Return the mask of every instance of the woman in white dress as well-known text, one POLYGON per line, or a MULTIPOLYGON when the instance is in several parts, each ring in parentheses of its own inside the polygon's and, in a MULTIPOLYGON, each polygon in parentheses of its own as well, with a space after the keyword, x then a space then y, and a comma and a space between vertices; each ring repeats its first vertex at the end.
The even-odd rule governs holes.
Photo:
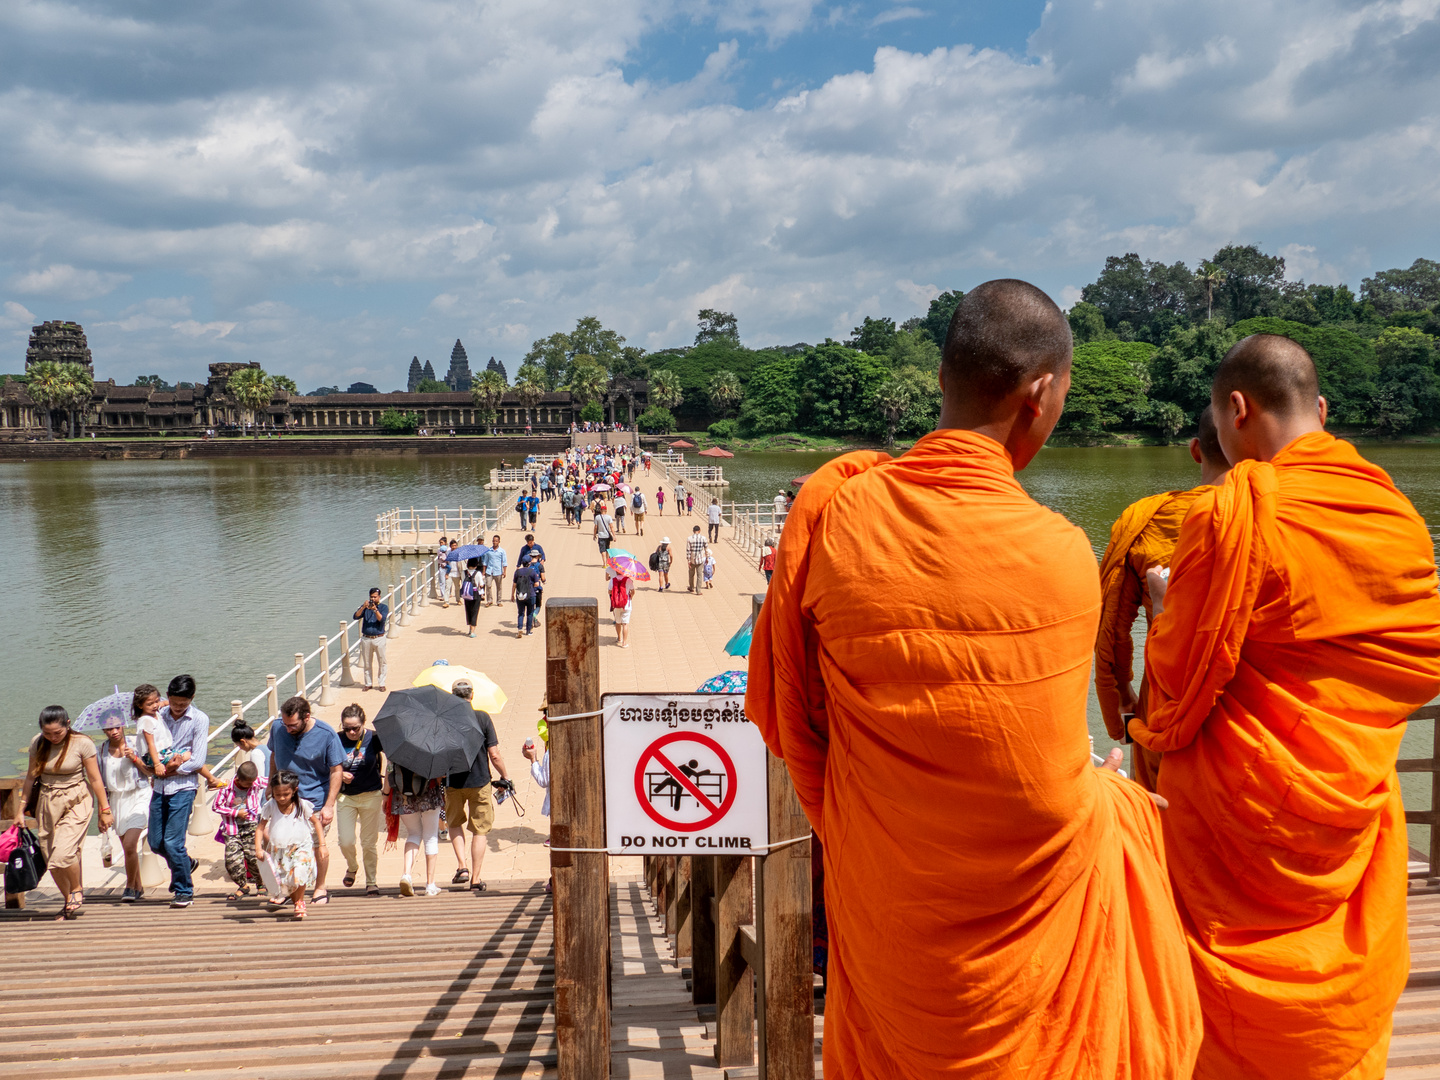
POLYGON ((126 887, 122 894, 122 902, 132 903, 144 896, 141 881, 139 843, 142 832, 148 825, 152 773, 140 759, 138 737, 125 735, 123 724, 118 722, 102 729, 107 741, 102 746, 99 754, 102 778, 114 816, 114 830, 118 836, 124 853, 126 887))

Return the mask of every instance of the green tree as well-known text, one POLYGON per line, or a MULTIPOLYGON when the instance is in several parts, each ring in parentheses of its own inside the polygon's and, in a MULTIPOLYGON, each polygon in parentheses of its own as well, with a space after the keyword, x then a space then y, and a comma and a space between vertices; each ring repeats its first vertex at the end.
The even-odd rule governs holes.
POLYGON ((849 347, 873 356, 887 355, 895 341, 897 330, 893 319, 886 317, 876 319, 866 316, 861 325, 852 329, 851 337, 844 343, 849 347))
POLYGON ((703 309, 698 312, 697 319, 699 327, 694 344, 698 346, 713 341, 725 340, 738 345, 740 341, 738 330, 738 320, 734 314, 713 309, 703 309))
POLYGON ((1083 301, 1074 304, 1067 314, 1067 319, 1071 328, 1074 341, 1078 344, 1104 340, 1115 336, 1107 328, 1103 312, 1096 305, 1083 301))
POLYGON ((1147 415, 1146 381, 1143 375, 1155 350, 1154 346, 1141 342, 1102 341, 1077 345, 1074 350, 1071 373, 1071 384, 1060 426, 1066 430, 1089 433, 1097 433, 1133 424, 1147 415))
POLYGON ((282 375, 271 376, 276 392, 285 391, 292 395, 299 395, 298 386, 292 378, 282 375))
POLYGON ((250 418, 252 425, 252 433, 257 440, 261 411, 268 407, 274 396, 274 382, 262 369, 247 367, 233 373, 227 383, 227 390, 250 418))
POLYGON ((471 391, 472 401, 483 425, 493 425, 507 388, 505 381, 498 371, 487 370, 472 382, 471 391))
POLYGON ((1435 362, 1435 341, 1431 336, 1413 328, 1392 327, 1383 331, 1375 341, 1374 350, 1379 368, 1382 372, 1403 365, 1415 365, 1433 370, 1435 362))
POLYGON ((1409 268, 1384 270, 1362 280, 1360 301, 1370 303, 1384 317, 1398 310, 1420 310, 1440 305, 1440 262, 1418 257, 1409 268))
POLYGON ((1185 426, 1195 423, 1199 414, 1210 401, 1210 392, 1215 372, 1224 356, 1238 338, 1216 318, 1189 329, 1175 329, 1168 334, 1165 343, 1153 356, 1150 363, 1151 388, 1150 397, 1156 400, 1173 402, 1185 413, 1185 426))
POLYGON ((799 423, 802 428, 822 434, 878 433, 880 425, 871 403, 876 390, 892 376, 887 361, 865 355, 831 340, 809 351, 802 360, 799 379, 799 423))
POLYGON ((1227 275, 1224 269, 1213 263, 1206 262, 1201 264, 1195 275, 1198 283, 1204 290, 1206 298, 1206 320, 1213 318, 1214 298, 1215 289, 1225 284, 1227 275))
POLYGON ((39 409, 43 422, 47 441, 53 441, 54 437, 52 418, 52 411, 62 406, 68 393, 68 387, 59 362, 46 360, 34 363, 25 371, 28 377, 27 394, 39 409))
POLYGON ((415 412, 402 412, 393 408, 384 410, 380 418, 380 427, 383 433, 390 435, 413 435, 418 431, 419 423, 419 415, 415 412))
POLYGON ((591 400, 585 403, 582 407, 579 413, 579 419, 584 422, 597 423, 603 421, 604 417, 604 410, 598 401, 591 400))
POLYGON ((552 389, 558 388, 564 379, 569 360, 571 349, 569 335, 563 332, 557 332, 544 339, 536 340, 522 359, 522 366, 527 365, 538 366, 544 373, 545 386, 552 389))
POLYGON ((739 416, 741 430, 748 435, 763 435, 793 430, 796 424, 801 357, 780 357, 755 369, 747 385, 739 416))
POLYGON ((943 292, 931 301, 920 326, 936 345, 942 349, 954 311, 965 294, 961 290, 943 292))
POLYGON ((132 385, 138 387, 149 387, 155 391, 164 392, 172 391, 174 387, 156 374, 138 376, 133 380, 132 385))
POLYGON ((71 435, 83 438, 86 415, 93 396, 94 386, 93 378, 85 366, 77 363, 64 363, 59 366, 65 390, 62 406, 66 409, 69 419, 69 428, 71 435))
POLYGON ((1082 300, 1097 307, 1102 313, 1107 327, 1124 340, 1139 336, 1157 343, 1174 327, 1188 325, 1196 305, 1198 293, 1194 276, 1181 261, 1170 265, 1143 259, 1132 251, 1122 256, 1108 256, 1097 280, 1082 289, 1082 300))
POLYGON ((570 344, 569 354, 572 363, 577 356, 584 354, 591 357, 608 372, 613 368, 621 356, 626 339, 614 331, 605 328, 596 316, 586 316, 578 320, 575 328, 569 336, 570 344))
POLYGON ((675 427, 675 418, 668 409, 651 404, 637 419, 636 423, 641 431, 664 434, 673 431, 675 427))
MULTIPOLYGON (((609 382, 609 377, 605 369, 591 356, 582 354, 576 357, 568 372, 568 387, 574 399, 582 406, 598 402, 605 393, 609 382)), ((582 416, 582 419, 593 419, 588 416, 582 416)))
POLYGON ((684 400, 684 396, 679 379, 673 371, 663 368, 651 371, 649 383, 649 403, 665 410, 672 410, 684 400))
POLYGON ((885 427, 885 445, 892 448, 895 444, 895 435, 898 425, 913 403, 913 388, 907 380, 893 376, 874 390, 872 397, 873 404, 883 419, 885 427))
POLYGON ((546 393, 544 369, 534 364, 522 364, 516 376, 514 391, 525 412, 527 423, 534 423, 533 412, 546 393))
POLYGON ((912 366, 923 371, 938 371, 941 359, 940 347, 921 329, 897 331, 888 353, 888 358, 892 367, 898 370, 907 366, 912 366))
POLYGON ((442 381, 434 379, 422 379, 417 385, 415 392, 428 394, 439 393, 450 393, 450 387, 442 381))
POLYGON ((737 375, 733 371, 723 370, 715 373, 711 378, 708 389, 708 396, 713 409, 722 417, 728 415, 738 407, 743 397, 743 389, 737 375))
POLYGON ((1283 257, 1267 255, 1254 245, 1229 245, 1217 251, 1208 264, 1224 274, 1224 280, 1214 289, 1221 315, 1228 324, 1259 316, 1270 315, 1280 306, 1285 280, 1285 261, 1283 257))

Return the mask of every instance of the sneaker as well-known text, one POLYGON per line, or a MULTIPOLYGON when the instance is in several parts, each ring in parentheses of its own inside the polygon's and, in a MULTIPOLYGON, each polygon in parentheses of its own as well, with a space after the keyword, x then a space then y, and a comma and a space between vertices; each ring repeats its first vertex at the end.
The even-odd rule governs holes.
POLYGON ((414 888, 410 877, 407 875, 400 877, 399 885, 399 889, 401 897, 411 897, 415 895, 414 888))
POLYGON ((190 873, 193 875, 198 868, 198 860, 194 857, 190 857, 190 873))
POLYGON ((182 909, 190 907, 193 901, 189 898, 182 898, 178 896, 168 905, 173 909, 182 909))
POLYGON ((139 894, 138 890, 134 890, 127 888, 122 892, 121 903, 135 903, 139 898, 139 894))
POLYGON ((427 897, 439 895, 441 891, 440 887, 434 882, 431 882, 426 885, 425 894, 427 897))

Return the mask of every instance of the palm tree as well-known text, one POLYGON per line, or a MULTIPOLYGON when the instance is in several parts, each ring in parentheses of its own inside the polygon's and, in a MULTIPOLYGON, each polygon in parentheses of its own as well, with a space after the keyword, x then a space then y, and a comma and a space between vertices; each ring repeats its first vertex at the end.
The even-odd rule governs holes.
POLYGON ((42 415, 47 441, 53 441, 54 437, 51 412, 65 401, 68 393, 67 381, 58 362, 46 360, 34 363, 26 370, 29 378, 26 388, 27 394, 39 409, 42 415))
POLYGON ((1205 288, 1207 300, 1207 321, 1213 317, 1213 297, 1215 289, 1223 285, 1227 279, 1226 271, 1212 263, 1202 263, 1196 274, 1197 281, 1205 288))
POLYGON ((66 393, 64 398, 60 404, 66 409, 69 416, 69 429, 72 437, 84 437, 84 424, 94 389, 94 380, 85 366, 77 363, 64 363, 59 366, 66 393))
POLYGON ((731 412, 738 406, 743 397, 743 391, 737 375, 730 370, 720 370, 713 375, 708 386, 708 395, 714 408, 719 412, 722 417, 731 412))
POLYGON ((523 364, 517 374, 515 386, 516 395, 526 412, 527 422, 533 422, 532 413, 546 393, 544 382, 544 369, 534 364, 523 364))
POLYGON ((231 375, 227 383, 227 390, 242 408, 249 414, 253 426, 252 433, 258 440, 259 417, 260 411, 268 406, 273 398, 275 391, 274 382, 262 369, 246 367, 231 375))
POLYGON ((651 372, 649 379, 649 403, 671 411, 684 400, 679 378, 674 372, 667 369, 658 369, 651 372))
POLYGON ((496 370, 486 370, 480 377, 472 382, 471 397, 484 425, 493 425, 507 387, 504 379, 496 370))
POLYGON ((894 447, 895 432, 899 422, 912 405, 914 398, 913 388, 908 381, 893 377, 876 391, 873 400, 876 407, 884 417, 887 429, 886 442, 887 447, 894 447))
POLYGON ((568 388, 577 404, 582 407, 601 398, 605 393, 609 383, 609 375, 593 358, 581 355, 570 368, 568 388))

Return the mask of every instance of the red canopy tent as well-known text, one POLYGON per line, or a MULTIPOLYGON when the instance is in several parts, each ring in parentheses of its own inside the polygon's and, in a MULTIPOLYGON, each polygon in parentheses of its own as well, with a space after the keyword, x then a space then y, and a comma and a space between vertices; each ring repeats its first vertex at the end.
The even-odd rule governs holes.
POLYGON ((815 473, 811 472, 792 479, 791 483, 798 486, 809 480, 815 473))
POLYGON ((736 455, 720 447, 713 447, 699 452, 697 456, 712 458, 732 458, 736 455))
POLYGON ((684 439, 680 439, 669 444, 670 449, 694 449, 696 444, 690 442, 684 439))

